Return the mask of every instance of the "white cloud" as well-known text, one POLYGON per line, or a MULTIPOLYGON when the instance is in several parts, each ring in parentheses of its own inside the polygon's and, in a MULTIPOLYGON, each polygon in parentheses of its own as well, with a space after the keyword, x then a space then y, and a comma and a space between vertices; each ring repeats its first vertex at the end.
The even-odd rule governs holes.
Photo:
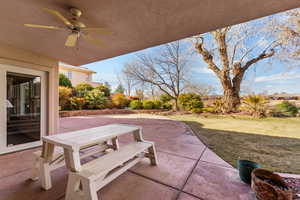
POLYGON ((287 72, 285 73, 281 73, 275 74, 268 76, 262 76, 255 78, 255 82, 265 82, 270 81, 283 80, 287 80, 300 78, 300 73, 291 72, 287 72))
POLYGON ((195 72, 207 74, 214 74, 214 72, 208 68, 206 67, 195 67, 194 70, 195 72))

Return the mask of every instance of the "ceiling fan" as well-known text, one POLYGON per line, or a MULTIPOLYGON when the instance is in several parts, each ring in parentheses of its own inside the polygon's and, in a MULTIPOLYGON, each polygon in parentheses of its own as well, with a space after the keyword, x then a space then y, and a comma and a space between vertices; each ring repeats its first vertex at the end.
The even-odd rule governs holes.
POLYGON ((82 11, 77 8, 72 7, 74 8, 70 8, 70 10, 71 18, 69 19, 65 17, 59 12, 58 11, 47 8, 43 8, 43 10, 49 13, 57 18, 63 22, 65 26, 64 28, 62 27, 47 25, 27 24, 23 24, 27 27, 36 28, 46 29, 63 30, 66 28, 71 31, 70 36, 69 34, 66 40, 65 45, 65 46, 70 47, 75 47, 80 36, 81 37, 101 47, 105 47, 105 46, 101 41, 96 39, 89 35, 89 33, 106 34, 110 34, 111 32, 105 28, 92 28, 86 27, 84 23, 80 22, 79 19, 82 14, 82 11))

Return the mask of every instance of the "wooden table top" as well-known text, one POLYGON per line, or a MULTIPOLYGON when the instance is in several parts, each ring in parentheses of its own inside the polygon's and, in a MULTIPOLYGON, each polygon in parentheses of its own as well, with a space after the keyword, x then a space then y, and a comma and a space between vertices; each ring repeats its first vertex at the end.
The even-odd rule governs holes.
POLYGON ((125 134, 140 130, 143 129, 139 126, 137 126, 122 124, 112 124, 108 125, 92 128, 75 131, 59 134, 49 136, 45 136, 41 139, 45 142, 49 143, 66 148, 72 150, 78 150, 83 147, 86 146, 93 144, 100 143, 119 136, 125 134))

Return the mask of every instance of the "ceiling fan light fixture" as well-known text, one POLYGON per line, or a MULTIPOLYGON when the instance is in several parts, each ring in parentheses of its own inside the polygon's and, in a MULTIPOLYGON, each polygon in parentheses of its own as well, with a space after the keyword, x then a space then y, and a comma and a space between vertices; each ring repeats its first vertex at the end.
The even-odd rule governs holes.
POLYGON ((71 16, 71 17, 67 18, 62 15, 59 11, 47 8, 43 8, 43 10, 55 17, 65 25, 65 28, 55 26, 47 25, 25 24, 24 25, 24 26, 32 28, 47 29, 55 29, 60 30, 65 29, 69 30, 72 33, 68 35, 66 40, 65 42, 65 46, 70 47, 75 47, 79 38, 80 37, 91 42, 96 45, 100 47, 105 47, 105 45, 99 40, 91 36, 89 33, 102 34, 109 34, 113 33, 105 28, 95 27, 88 27, 83 23, 79 21, 80 16, 82 15, 82 11, 77 8, 72 7, 69 11, 71 16))
POLYGON ((76 46, 77 41, 79 37, 79 32, 73 32, 69 35, 68 36, 66 40, 65 45, 65 46, 69 47, 73 47, 76 46))

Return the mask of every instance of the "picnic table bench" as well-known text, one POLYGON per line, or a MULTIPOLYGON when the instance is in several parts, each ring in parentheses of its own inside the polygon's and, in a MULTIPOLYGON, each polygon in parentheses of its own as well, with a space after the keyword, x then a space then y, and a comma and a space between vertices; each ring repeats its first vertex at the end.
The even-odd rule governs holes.
POLYGON ((74 200, 78 199, 93 200, 98 200, 97 191, 140 161, 145 157, 149 158, 152 165, 158 165, 154 143, 149 141, 145 141, 142 136, 142 127, 122 124, 112 124, 104 126, 87 129, 49 136, 43 137, 43 146, 42 151, 34 153, 37 155, 37 162, 32 179, 36 179, 38 173, 41 180, 42 187, 47 190, 52 188, 50 172, 62 166, 65 164, 69 172, 68 182, 66 192, 66 200, 74 200), (119 146, 118 137, 129 133, 133 134, 134 141, 121 147, 119 146), (80 160, 99 152, 103 152, 103 155, 85 164, 81 164, 80 160), (56 147, 61 147, 62 150, 55 151, 56 147), (91 151, 82 151, 91 148, 91 151))

